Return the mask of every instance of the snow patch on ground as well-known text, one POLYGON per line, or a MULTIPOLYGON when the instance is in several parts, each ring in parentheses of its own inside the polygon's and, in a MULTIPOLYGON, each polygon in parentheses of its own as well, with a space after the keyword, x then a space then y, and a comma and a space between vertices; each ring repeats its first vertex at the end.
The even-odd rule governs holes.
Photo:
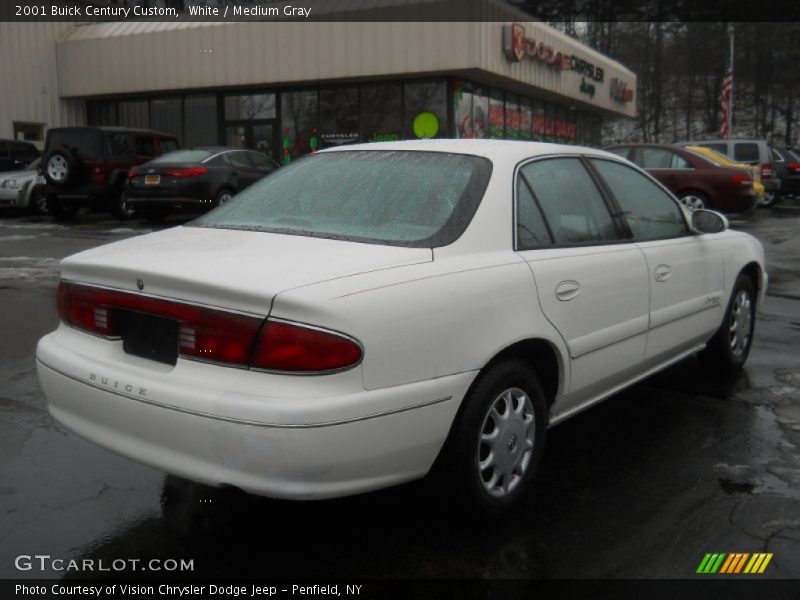
POLYGON ((46 258, 26 257, 0 257, 0 281, 35 281, 57 279, 59 275, 59 269, 60 259, 45 257, 46 258))
POLYGON ((27 240, 34 239, 38 236, 32 235, 12 235, 10 236, 4 236, 0 237, 0 242, 9 242, 27 240))

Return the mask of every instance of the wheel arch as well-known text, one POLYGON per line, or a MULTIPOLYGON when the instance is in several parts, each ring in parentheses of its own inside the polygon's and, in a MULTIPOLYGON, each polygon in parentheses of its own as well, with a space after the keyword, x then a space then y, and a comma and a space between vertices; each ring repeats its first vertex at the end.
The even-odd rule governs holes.
POLYGON ((762 290, 761 291, 762 281, 762 270, 760 265, 756 261, 751 261, 742 268, 739 273, 747 276, 751 281, 756 294, 756 298, 760 297, 762 290))
POLYGON ((495 365, 506 360, 514 358, 519 359, 529 364, 539 379, 546 397, 548 408, 552 406, 562 389, 565 378, 564 360, 557 348, 549 341, 543 338, 528 338, 516 342, 498 351, 483 367, 479 373, 483 373, 495 365))

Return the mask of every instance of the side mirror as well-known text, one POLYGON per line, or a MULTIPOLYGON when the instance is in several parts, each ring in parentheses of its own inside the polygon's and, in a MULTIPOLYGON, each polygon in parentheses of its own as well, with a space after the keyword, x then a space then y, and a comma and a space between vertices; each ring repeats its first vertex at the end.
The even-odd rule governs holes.
POLYGON ((691 229, 696 233, 702 234, 711 233, 718 233, 726 230, 729 226, 729 222, 725 216, 715 211, 703 209, 696 209, 691 214, 691 229))

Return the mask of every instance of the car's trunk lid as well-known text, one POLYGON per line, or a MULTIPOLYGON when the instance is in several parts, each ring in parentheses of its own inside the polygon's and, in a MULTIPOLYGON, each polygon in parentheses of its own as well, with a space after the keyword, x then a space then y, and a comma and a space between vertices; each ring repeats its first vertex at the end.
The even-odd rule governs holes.
POLYGON ((61 263, 61 275, 63 279, 263 315, 268 313, 273 297, 282 291, 324 281, 371 271, 432 261, 432 251, 428 248, 411 248, 261 232, 184 226, 99 247, 69 257, 61 263))

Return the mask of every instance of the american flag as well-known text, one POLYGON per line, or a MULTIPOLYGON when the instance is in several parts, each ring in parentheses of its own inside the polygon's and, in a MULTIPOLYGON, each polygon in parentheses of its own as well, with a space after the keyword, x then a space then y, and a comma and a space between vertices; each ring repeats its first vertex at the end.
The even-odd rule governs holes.
POLYGON ((729 128, 729 116, 732 109, 731 104, 733 81, 733 74, 731 58, 729 57, 726 62, 726 66, 725 73, 722 84, 720 112, 721 124, 721 130, 720 134, 721 138, 728 138, 730 133, 729 128))

